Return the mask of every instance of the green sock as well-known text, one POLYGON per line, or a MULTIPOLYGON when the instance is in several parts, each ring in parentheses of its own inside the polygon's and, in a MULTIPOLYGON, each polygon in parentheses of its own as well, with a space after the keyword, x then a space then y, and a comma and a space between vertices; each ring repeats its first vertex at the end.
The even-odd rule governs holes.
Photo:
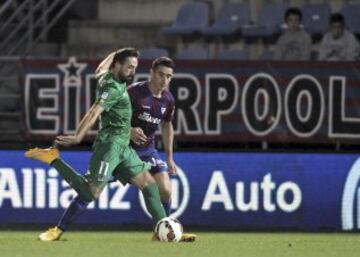
POLYGON ((161 219, 165 217, 166 217, 166 213, 160 199, 160 196, 158 188, 156 184, 152 183, 153 184, 150 184, 142 190, 142 191, 147 209, 150 213, 153 218, 154 222, 156 223, 161 219))
POLYGON ((66 182, 68 182, 71 187, 77 192, 79 196, 83 201, 90 202, 94 200, 94 197, 90 189, 86 179, 81 175, 77 173, 74 169, 62 160, 60 159, 56 159, 56 160, 51 163, 51 164, 59 173, 66 182))

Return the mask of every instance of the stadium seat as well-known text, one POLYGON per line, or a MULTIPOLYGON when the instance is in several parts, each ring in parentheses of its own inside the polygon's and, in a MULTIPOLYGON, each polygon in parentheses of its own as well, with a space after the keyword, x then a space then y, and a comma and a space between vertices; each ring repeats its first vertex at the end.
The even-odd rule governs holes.
POLYGON ((205 48, 193 47, 194 48, 190 48, 184 49, 178 53, 177 58, 177 59, 184 60, 204 60, 209 59, 209 54, 207 50, 205 48))
POLYGON ((229 36, 241 31, 242 25, 250 23, 250 11, 248 5, 244 3, 225 3, 221 8, 219 12, 218 16, 215 22, 212 26, 204 28, 202 31, 203 35, 208 36, 229 36))
POLYGON ((167 50, 163 48, 148 48, 140 50, 140 59, 155 59, 159 57, 165 56, 169 56, 169 54, 167 50))
POLYGON ((222 60, 248 60, 249 58, 249 56, 247 52, 243 50, 223 50, 218 54, 217 59, 222 60))
POLYGON ((350 29, 350 31, 356 34, 356 35, 360 35, 360 4, 355 4, 345 3, 342 8, 340 12, 342 13, 345 19, 346 26, 350 29))
POLYGON ((320 3, 318 4, 305 4, 302 9, 303 17, 303 22, 304 28, 312 37, 316 36, 323 35, 328 29, 329 18, 331 14, 331 8, 329 4, 327 3, 320 3))
POLYGON ((168 36, 187 36, 192 35, 196 33, 200 33, 204 27, 208 25, 209 21, 209 6, 204 2, 188 2, 180 8, 177 14, 175 22, 172 26, 163 28, 163 33, 168 36))
POLYGON ((243 25, 242 29, 242 33, 243 37, 247 39, 260 38, 271 38, 277 35, 281 32, 281 26, 284 22, 284 15, 287 5, 285 4, 266 3, 261 9, 258 16, 257 22, 254 24, 243 25))

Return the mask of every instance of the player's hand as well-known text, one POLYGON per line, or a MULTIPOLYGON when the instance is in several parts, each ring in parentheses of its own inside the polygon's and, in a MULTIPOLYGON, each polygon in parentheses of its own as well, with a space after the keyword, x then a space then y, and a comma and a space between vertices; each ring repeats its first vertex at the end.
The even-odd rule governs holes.
POLYGON ((147 138, 143 131, 140 127, 135 127, 131 128, 131 139, 135 144, 140 145, 144 144, 147 140, 147 138))
POLYGON ((70 146, 78 144, 82 141, 74 135, 59 135, 61 136, 57 136, 55 140, 55 143, 63 146, 70 146))
POLYGON ((168 159, 167 161, 168 171, 169 175, 176 175, 177 173, 176 165, 173 159, 168 159))

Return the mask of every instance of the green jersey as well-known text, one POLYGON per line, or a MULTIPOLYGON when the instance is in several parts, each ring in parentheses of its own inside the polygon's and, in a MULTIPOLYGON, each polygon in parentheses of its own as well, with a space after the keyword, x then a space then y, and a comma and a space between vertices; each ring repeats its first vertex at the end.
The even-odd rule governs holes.
POLYGON ((126 83, 122 83, 115 78, 111 72, 107 72, 99 78, 96 91, 96 103, 104 108, 104 110, 100 118, 100 129, 96 137, 95 143, 114 142, 124 145, 128 145, 130 141, 130 134, 132 110, 131 103, 126 87, 126 83))

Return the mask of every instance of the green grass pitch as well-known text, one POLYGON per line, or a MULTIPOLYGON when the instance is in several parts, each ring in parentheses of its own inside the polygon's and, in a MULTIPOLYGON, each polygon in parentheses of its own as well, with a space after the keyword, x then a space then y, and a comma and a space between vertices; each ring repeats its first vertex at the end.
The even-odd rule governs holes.
POLYGON ((101 232, 97 231, 89 232, 70 232, 64 235, 62 240, 54 242, 42 242, 37 240, 38 231, 17 232, 5 231, 0 231, 0 257, 85 257, 155 257, 169 256, 174 257, 248 257, 290 257, 294 256, 309 257, 356 257, 360 256, 360 234, 350 233, 233 233, 205 232, 197 233, 198 237, 197 241, 193 243, 164 243, 150 241, 151 233, 147 232, 101 232))

